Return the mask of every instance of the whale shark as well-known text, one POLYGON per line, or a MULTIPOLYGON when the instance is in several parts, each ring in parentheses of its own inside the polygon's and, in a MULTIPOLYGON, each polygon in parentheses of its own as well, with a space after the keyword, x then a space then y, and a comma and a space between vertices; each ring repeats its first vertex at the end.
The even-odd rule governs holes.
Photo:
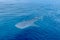
POLYGON ((22 29, 26 28, 30 26, 37 26, 37 25, 33 23, 39 20, 37 19, 41 19, 43 17, 37 17, 39 16, 35 17, 31 19, 26 21, 26 20, 18 23, 14 26, 21 29, 22 29))

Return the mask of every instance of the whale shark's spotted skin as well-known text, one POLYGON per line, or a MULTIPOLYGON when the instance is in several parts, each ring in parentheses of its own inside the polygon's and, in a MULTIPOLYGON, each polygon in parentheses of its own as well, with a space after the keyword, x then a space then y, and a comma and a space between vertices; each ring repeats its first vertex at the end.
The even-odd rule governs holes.
POLYGON ((26 21, 20 22, 15 25, 17 28, 23 29, 33 25, 33 26, 37 25, 33 23, 39 20, 37 19, 41 19, 41 17, 34 17, 34 18, 26 21))

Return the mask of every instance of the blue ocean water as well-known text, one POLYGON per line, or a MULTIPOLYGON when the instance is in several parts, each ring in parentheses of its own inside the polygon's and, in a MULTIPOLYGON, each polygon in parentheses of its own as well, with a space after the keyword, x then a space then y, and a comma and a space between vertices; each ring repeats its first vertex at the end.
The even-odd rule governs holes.
POLYGON ((23 4, 19 3, 17 4, 0 4, 0 40, 60 40, 60 8, 59 10, 60 7, 50 4, 23 4), (35 22, 33 23, 36 25, 38 26, 34 26, 32 25, 24 29, 22 29, 15 27, 16 23, 21 22, 28 20, 30 20, 34 18, 36 16, 37 16, 41 17, 42 15, 42 19, 39 19, 35 22))

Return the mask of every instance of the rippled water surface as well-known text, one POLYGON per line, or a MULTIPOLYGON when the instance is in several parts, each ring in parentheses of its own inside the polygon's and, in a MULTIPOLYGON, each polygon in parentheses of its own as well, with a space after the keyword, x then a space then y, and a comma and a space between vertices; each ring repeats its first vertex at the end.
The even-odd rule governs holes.
POLYGON ((0 40, 60 40, 60 8, 59 10, 60 7, 54 5, 46 4, 23 4, 20 3, 16 4, 0 4, 0 40), (34 22, 35 25, 31 25, 28 27, 24 29, 17 28, 15 25, 20 22, 22 22, 30 20, 34 18, 35 17, 37 16, 39 17, 43 16, 42 17, 41 19, 36 19, 38 20, 34 22), (38 26, 35 26, 36 24, 38 26))

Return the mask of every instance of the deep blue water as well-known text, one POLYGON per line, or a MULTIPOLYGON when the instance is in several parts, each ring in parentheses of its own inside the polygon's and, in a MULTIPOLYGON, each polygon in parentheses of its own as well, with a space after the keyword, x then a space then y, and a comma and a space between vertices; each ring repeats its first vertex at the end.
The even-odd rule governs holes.
POLYGON ((53 4, 0 4, 0 40, 60 40, 60 8, 59 10, 60 7, 52 5, 53 4), (38 19, 35 23, 34 21, 34 24, 38 25, 33 27, 32 25, 24 29, 20 29, 15 27, 15 24, 19 22, 23 22, 24 21, 29 20, 35 17, 36 16, 43 16, 43 18, 42 19, 38 19))

